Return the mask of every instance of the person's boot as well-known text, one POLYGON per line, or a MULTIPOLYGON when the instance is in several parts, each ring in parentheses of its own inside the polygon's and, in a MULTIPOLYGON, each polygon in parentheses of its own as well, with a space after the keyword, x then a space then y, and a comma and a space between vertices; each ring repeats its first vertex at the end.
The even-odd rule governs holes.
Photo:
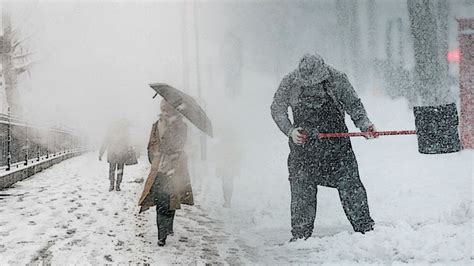
POLYGON ((367 232, 374 230, 374 227, 375 223, 373 222, 370 222, 366 223, 361 226, 360 226, 353 231, 358 232, 360 232, 358 233, 365 234, 367 232))
POLYGON ((295 242, 300 239, 304 239, 306 240, 302 234, 296 234, 298 235, 293 235, 291 239, 289 241, 290 243, 295 242))
POLYGON ((300 240, 300 238, 293 236, 289 241, 289 243, 296 242, 299 238, 300 240))
POLYGON ((109 188, 109 192, 114 190, 115 176, 115 169, 112 163, 110 163, 109 170, 109 180, 110 184, 109 188))
POLYGON ((112 180, 110 180, 109 192, 114 190, 114 181, 112 180))
POLYGON ((159 239, 158 242, 158 246, 160 246, 161 247, 166 245, 166 238, 162 238, 164 239, 159 239))
POLYGON ((121 191, 120 186, 120 185, 122 181, 122 175, 120 174, 117 175, 116 185, 116 189, 117 191, 121 191))

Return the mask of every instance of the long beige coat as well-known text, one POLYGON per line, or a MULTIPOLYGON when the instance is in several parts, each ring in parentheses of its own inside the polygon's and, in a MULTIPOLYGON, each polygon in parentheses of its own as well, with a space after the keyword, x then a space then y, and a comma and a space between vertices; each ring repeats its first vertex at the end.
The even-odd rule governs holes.
POLYGON ((187 156, 183 149, 187 138, 187 127, 183 120, 175 116, 170 119, 165 119, 161 118, 153 125, 148 145, 148 154, 151 164, 151 168, 142 193, 139 203, 141 207, 140 212, 144 211, 155 205, 152 188, 156 177, 161 172, 170 178, 170 210, 180 209, 181 204, 194 205, 192 189, 188 169, 187 156))

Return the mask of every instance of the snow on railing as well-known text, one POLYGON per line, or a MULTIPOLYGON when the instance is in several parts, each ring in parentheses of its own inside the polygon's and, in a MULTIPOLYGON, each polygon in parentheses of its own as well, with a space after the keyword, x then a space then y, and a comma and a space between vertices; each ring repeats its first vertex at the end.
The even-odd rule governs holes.
POLYGON ((19 164, 26 166, 33 162, 37 162, 68 153, 75 152, 80 149, 81 145, 79 138, 73 131, 64 127, 55 127, 30 123, 18 116, 10 114, 0 114, 0 170, 9 171, 14 167, 18 168, 19 164))

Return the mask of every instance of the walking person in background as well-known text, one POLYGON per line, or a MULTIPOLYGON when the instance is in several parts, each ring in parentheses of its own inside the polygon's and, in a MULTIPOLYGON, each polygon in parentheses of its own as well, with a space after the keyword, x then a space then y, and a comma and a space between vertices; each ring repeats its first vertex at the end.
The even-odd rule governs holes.
POLYGON ((239 140, 233 132, 227 132, 223 134, 220 140, 217 144, 215 148, 216 164, 216 175, 221 178, 222 182, 224 201, 223 206, 227 208, 231 207, 231 201, 233 193, 233 186, 234 178, 240 176, 241 171, 242 151, 241 144, 239 140))
POLYGON ((109 191, 115 190, 120 192, 121 188, 120 186, 123 178, 125 165, 132 165, 137 163, 137 159, 134 151, 131 145, 127 123, 125 120, 121 120, 112 124, 108 129, 105 137, 100 149, 99 156, 100 162, 105 151, 107 151, 107 161, 109 164, 109 178, 110 184, 109 191))
POLYGON ((173 227, 174 218, 176 210, 181 208, 181 204, 194 205, 192 189, 188 169, 188 165, 187 156, 184 150, 184 146, 187 138, 187 126, 183 120, 182 115, 163 99, 161 105, 161 114, 159 120, 153 124, 149 140, 148 149, 148 156, 151 166, 150 172, 146 181, 144 189, 139 202, 140 207, 140 213, 156 205, 157 222, 158 232, 158 245, 163 247, 166 243, 167 236, 174 234, 173 227))
POLYGON ((291 213, 292 237, 290 241, 311 237, 313 231, 316 212, 317 185, 337 188, 344 211, 354 230, 363 233, 373 230, 374 222, 370 215, 366 191, 359 177, 357 161, 349 138, 336 138, 318 139, 318 133, 342 132, 348 132, 345 122, 345 113, 349 114, 355 125, 362 131, 367 133, 367 138, 376 138, 377 134, 374 126, 368 118, 363 105, 345 74, 336 70, 325 64, 324 60, 318 55, 305 54, 302 58, 297 69, 285 76, 275 94, 271 108, 271 112, 273 119, 279 128, 289 139, 290 152, 288 160, 289 176, 291 191, 291 213), (288 106, 292 108, 293 122, 289 121, 288 106))

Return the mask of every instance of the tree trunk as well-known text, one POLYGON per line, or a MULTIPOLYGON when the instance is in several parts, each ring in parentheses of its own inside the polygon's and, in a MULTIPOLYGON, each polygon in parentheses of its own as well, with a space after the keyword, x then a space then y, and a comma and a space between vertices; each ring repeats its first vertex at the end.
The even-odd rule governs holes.
POLYGON ((2 15, 3 34, 2 45, 3 43, 2 58, 3 74, 5 82, 4 86, 6 95, 6 100, 10 108, 10 112, 16 115, 20 115, 21 111, 19 105, 19 95, 17 90, 16 73, 14 69, 12 58, 12 34, 11 21, 10 16, 5 9, 5 6, 3 6, 2 15))
POLYGON ((407 0, 410 21, 411 31, 413 38, 415 57, 415 84, 421 105, 425 106, 446 104, 455 102, 446 85, 446 79, 443 75, 443 67, 440 61, 439 48, 439 40, 437 30, 437 23, 434 11, 434 4, 427 0, 407 0))

